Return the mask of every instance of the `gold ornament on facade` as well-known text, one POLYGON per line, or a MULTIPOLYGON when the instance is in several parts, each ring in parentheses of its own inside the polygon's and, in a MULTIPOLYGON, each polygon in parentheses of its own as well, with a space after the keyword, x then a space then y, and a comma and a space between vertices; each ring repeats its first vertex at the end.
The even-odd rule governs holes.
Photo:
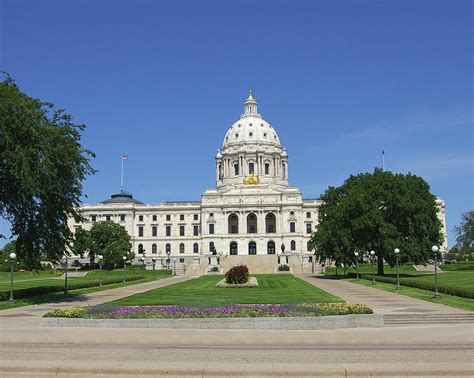
POLYGON ((244 184, 247 185, 259 185, 260 183, 260 181, 258 177, 253 174, 251 174, 248 178, 244 178, 243 181, 244 184))

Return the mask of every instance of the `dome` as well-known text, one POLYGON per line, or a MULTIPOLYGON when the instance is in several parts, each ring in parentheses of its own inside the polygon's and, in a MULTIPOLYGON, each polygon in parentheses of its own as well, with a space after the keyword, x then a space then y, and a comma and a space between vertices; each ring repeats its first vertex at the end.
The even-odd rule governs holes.
POLYGON ((249 96, 248 97, 244 104, 244 113, 238 121, 231 126, 225 135, 223 142, 223 148, 229 146, 247 144, 267 144, 280 147, 281 148, 280 140, 275 129, 257 113, 257 103, 250 90, 249 96))
POLYGON ((112 194, 110 199, 105 200, 100 203, 104 204, 123 203, 128 203, 141 204, 143 203, 139 201, 135 199, 134 199, 132 194, 124 191, 119 192, 121 193, 112 194))

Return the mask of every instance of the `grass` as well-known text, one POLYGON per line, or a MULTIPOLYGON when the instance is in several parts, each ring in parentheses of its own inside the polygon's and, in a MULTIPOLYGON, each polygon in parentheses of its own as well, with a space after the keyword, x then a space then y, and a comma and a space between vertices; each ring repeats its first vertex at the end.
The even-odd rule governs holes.
POLYGON ((379 282, 374 285, 370 281, 366 280, 347 279, 347 281, 366 286, 373 287, 387 291, 416 298, 446 305, 467 310, 474 311, 474 299, 464 298, 445 294, 441 294, 441 298, 437 299, 434 298, 434 292, 415 288, 402 286, 401 290, 396 290, 396 285, 385 283, 381 283, 379 282))
MULTIPOLYGON (((149 282, 154 280, 153 271, 146 271, 145 280, 139 280, 127 282, 125 284, 121 283, 111 284, 107 285, 106 279, 104 279, 102 288, 98 286, 73 290, 69 290, 66 295, 62 292, 57 292, 34 296, 26 298, 15 299, 15 304, 8 304, 8 301, 0 301, 0 310, 37 304, 54 301, 58 301, 70 298, 75 298, 85 294, 133 285, 149 282)), ((169 271, 156 271, 157 279, 165 278, 169 276, 169 271)), ((62 287, 65 281, 61 280, 62 287)))
POLYGON ((146 305, 218 305, 241 304, 278 304, 315 302, 344 302, 341 298, 332 295, 302 280, 291 275, 254 275, 258 280, 259 286, 255 288, 219 288, 215 286, 224 276, 204 276, 188 281, 134 295, 114 301, 109 303, 131 306, 146 305))
MULTIPOLYGON (((423 274, 423 272, 418 272, 414 269, 412 265, 401 265, 400 268, 400 274, 423 274)), ((357 268, 360 274, 371 274, 371 265, 361 265, 357 268)), ((392 275, 392 274, 396 275, 397 271, 395 267, 393 269, 388 265, 384 265, 384 273, 387 275, 392 275)), ((329 267, 324 271, 328 275, 336 275, 336 267, 329 267)), ((356 273, 356 269, 352 267, 348 267, 346 270, 347 273, 356 273)), ((344 269, 342 268, 337 268, 338 275, 344 275, 344 269)), ((374 271, 377 275, 377 267, 378 266, 374 265, 374 271)))

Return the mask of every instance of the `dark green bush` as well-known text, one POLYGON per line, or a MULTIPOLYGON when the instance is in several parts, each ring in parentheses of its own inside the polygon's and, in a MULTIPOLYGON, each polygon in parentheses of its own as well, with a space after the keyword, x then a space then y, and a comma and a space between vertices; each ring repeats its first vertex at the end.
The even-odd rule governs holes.
POLYGON ((226 281, 226 283, 231 284, 242 284, 247 282, 249 277, 249 273, 248 268, 244 265, 238 265, 240 266, 235 266, 230 269, 229 270, 225 275, 226 281))
MULTIPOLYGON (((474 299, 474 291, 468 289, 457 287, 447 287, 442 285, 438 285, 438 292, 461 297, 474 299)), ((434 283, 431 283, 420 281, 415 278, 400 278, 400 285, 431 291, 435 291, 435 287, 434 283)), ((397 279, 394 277, 390 277, 376 276, 376 281, 380 282, 393 284, 397 285, 397 279)), ((368 280, 372 280, 372 275, 359 275, 360 278, 368 280)), ((356 278, 356 274, 350 273, 347 275, 352 278, 356 278)))
POLYGON ((290 267, 286 264, 283 264, 278 266, 278 271, 290 271, 290 267))

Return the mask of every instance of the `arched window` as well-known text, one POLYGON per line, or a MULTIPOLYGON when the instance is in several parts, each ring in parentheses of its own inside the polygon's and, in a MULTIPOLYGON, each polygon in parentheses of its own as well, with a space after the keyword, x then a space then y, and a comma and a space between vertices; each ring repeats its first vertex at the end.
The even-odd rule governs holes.
POLYGON ((152 245, 152 254, 156 254, 157 252, 157 246, 154 242, 152 245))
POLYGON ((179 253, 185 253, 185 247, 184 243, 180 243, 179 248, 179 253))
POLYGON ((239 231, 238 216, 234 213, 232 214, 230 214, 228 218, 228 233, 231 234, 237 234, 239 231))
POLYGON ((167 253, 171 253, 171 246, 168 242, 165 247, 166 254, 167 253))
POLYGON ((267 244, 267 254, 275 254, 275 243, 273 241, 269 241, 267 244))
POLYGON ((270 214, 267 214, 265 219, 266 223, 266 232, 269 233, 275 233, 276 231, 276 218, 274 214, 272 213, 268 213, 270 214))
POLYGON ((249 174, 254 174, 254 163, 252 162, 251 161, 248 165, 249 174))
POLYGON ((250 213, 247 217, 247 233, 257 233, 257 217, 254 213, 250 213))
POLYGON ((285 163, 282 163, 282 177, 285 178, 286 178, 286 167, 285 163))
POLYGON ((249 241, 248 249, 249 255, 255 255, 257 254, 257 250, 256 243, 252 241, 250 243, 249 241))
POLYGON ((296 243, 293 239, 292 241, 291 239, 290 246, 291 251, 295 251, 296 249, 296 243))
POLYGON ((270 168, 270 164, 266 162, 264 166, 266 168, 264 168, 266 176, 267 175, 269 175, 270 168))
POLYGON ((209 245, 209 251, 213 253, 214 254, 216 252, 214 242, 210 242, 209 245))
POLYGON ((144 244, 139 244, 138 247, 138 253, 141 254, 142 254, 144 250, 143 245, 144 244))
POLYGON ((238 253, 238 244, 235 242, 231 242, 230 245, 230 255, 237 255, 238 253))
POLYGON ((198 243, 194 243, 193 248, 193 253, 199 253, 199 248, 198 243))

